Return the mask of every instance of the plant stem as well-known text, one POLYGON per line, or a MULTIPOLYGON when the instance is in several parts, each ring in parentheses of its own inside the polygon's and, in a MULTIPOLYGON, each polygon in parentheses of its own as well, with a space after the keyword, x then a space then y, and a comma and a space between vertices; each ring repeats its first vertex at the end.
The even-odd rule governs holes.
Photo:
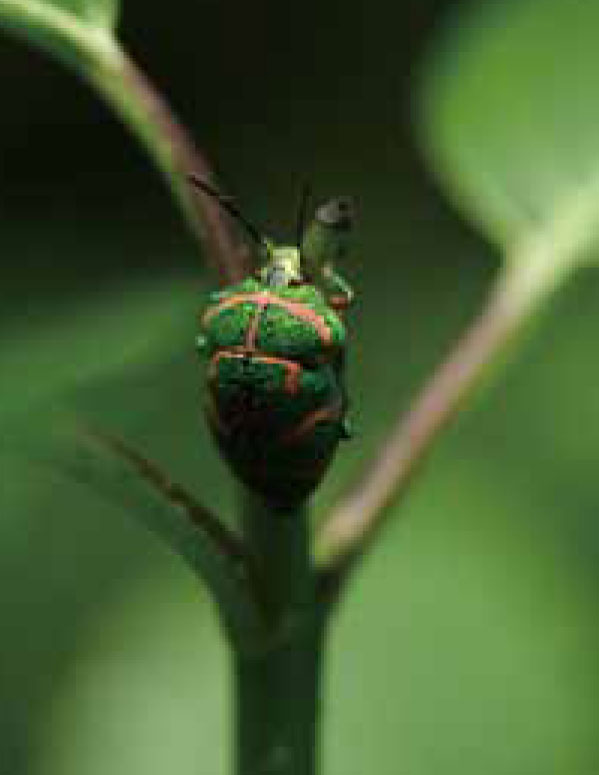
POLYGON ((443 430, 493 367, 501 362, 510 343, 535 318, 538 311, 570 274, 578 262, 580 247, 575 228, 569 222, 560 231, 531 234, 506 258, 480 313, 466 330, 446 359, 433 374, 405 416, 400 417, 388 438, 360 481, 338 505, 322 526, 316 549, 317 561, 324 569, 333 590, 337 589, 357 558, 361 557, 389 514, 389 507, 401 494, 443 430))
POLYGON ((258 656, 248 657, 238 655, 235 661, 237 746, 237 764, 236 775, 314 775, 317 771, 317 734, 321 645, 320 633, 313 631, 294 636, 293 641, 271 649, 258 656))
POLYGON ((249 495, 244 508, 244 523, 246 539, 254 556, 260 579, 260 595, 265 617, 265 636, 257 648, 235 652, 234 670, 237 710, 237 775, 315 775, 317 768, 317 734, 321 659, 324 636, 324 617, 316 597, 316 576, 310 558, 307 512, 305 506, 286 510, 273 509, 249 495))
POLYGON ((38 0, 0 0, 0 23, 12 31, 30 39, 60 59, 91 85, 145 148, 150 158, 169 184, 173 196, 192 231, 204 247, 206 256, 219 273, 221 284, 237 282, 247 274, 250 268, 249 253, 220 207, 213 199, 190 185, 188 177, 192 172, 205 180, 212 180, 212 169, 166 101, 118 42, 112 28, 113 19, 76 13, 51 3, 38 0))
POLYGON ((218 271, 222 285, 237 282, 247 274, 249 257, 247 249, 236 237, 228 218, 216 201, 191 185, 188 178, 192 173, 204 180, 213 180, 213 174, 208 162, 199 152, 183 126, 179 123, 168 105, 143 72, 116 42, 110 54, 96 60, 89 70, 89 80, 130 130, 135 134, 167 181, 174 197, 192 231, 204 246, 207 258, 218 271))

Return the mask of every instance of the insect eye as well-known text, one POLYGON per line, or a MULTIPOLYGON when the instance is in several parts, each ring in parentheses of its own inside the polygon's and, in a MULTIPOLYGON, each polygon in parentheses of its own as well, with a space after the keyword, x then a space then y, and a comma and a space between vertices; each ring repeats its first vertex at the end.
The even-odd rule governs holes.
POLYGON ((355 217, 355 210, 353 200, 348 197, 342 197, 337 200, 337 216, 335 225, 340 228, 349 228, 352 224, 355 217))
POLYGON ((338 197, 327 202, 318 209, 316 215, 317 219, 322 223, 335 229, 345 230, 351 227, 355 218, 355 208, 353 199, 350 197, 338 197))

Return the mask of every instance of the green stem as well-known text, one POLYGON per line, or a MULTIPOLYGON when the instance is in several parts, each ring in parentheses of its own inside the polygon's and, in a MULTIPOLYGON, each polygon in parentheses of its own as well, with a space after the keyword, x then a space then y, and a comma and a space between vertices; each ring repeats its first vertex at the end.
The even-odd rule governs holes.
POLYGON ((317 736, 321 642, 320 633, 315 630, 295 637, 294 641, 254 657, 237 656, 235 665, 237 744, 237 775, 314 775, 317 771, 317 736))
POLYGON ((169 185, 174 198, 192 231, 206 247, 206 255, 220 274, 222 284, 239 281, 247 271, 246 256, 239 243, 234 237, 223 213, 217 203, 191 186, 188 179, 192 173, 204 180, 212 180, 212 170, 204 158, 197 150, 187 132, 177 120, 165 101, 142 71, 114 39, 112 48, 106 45, 92 62, 86 74, 88 80, 145 148, 148 154, 169 185))
POLYGON ((122 48, 115 36, 112 27, 114 20, 100 11, 78 14, 41 0, 0 0, 0 25, 28 39, 57 57, 70 67, 92 87, 135 136, 165 179, 190 228, 205 248, 205 255, 218 271, 222 284, 235 282, 245 276, 250 269, 248 251, 237 238, 221 209, 212 198, 195 190, 187 179, 192 173, 205 180, 213 178, 211 168, 169 106, 145 75, 122 48))
POLYGON ((370 463, 362 478, 328 517, 320 531, 316 545, 316 561, 324 570, 325 580, 333 591, 338 590, 358 558, 362 557, 392 511, 389 507, 395 504, 443 430, 467 402, 492 370, 504 361, 509 347, 527 328, 557 289, 561 287, 580 261, 580 252, 587 247, 580 238, 582 214, 577 210, 560 223, 561 228, 532 234, 518 243, 507 257, 480 312, 430 378, 405 416, 400 416, 378 454, 370 463))
POLYGON ((315 775, 317 768, 317 736, 321 659, 324 636, 324 617, 317 603, 316 578, 310 558, 307 511, 304 507, 285 511, 274 510, 249 495, 244 510, 246 540, 254 554, 260 581, 260 594, 266 621, 265 636, 258 648, 236 653, 234 666, 236 687, 237 763, 236 775, 315 775))

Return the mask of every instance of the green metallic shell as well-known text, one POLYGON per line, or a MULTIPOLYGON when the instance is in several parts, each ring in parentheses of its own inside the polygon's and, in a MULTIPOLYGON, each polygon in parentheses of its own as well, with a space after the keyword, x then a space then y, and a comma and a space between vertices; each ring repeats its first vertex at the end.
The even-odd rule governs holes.
MULTIPOLYGON (((267 308, 266 313, 260 320, 260 334, 258 344, 260 349, 271 354, 300 359, 318 358, 322 355, 323 344, 313 328, 295 316, 284 313, 281 309, 274 305, 267 308)), ((248 279, 241 283, 211 296, 211 302, 217 309, 224 302, 246 295, 268 293, 273 297, 300 303, 321 317, 331 332, 331 347, 344 348, 346 340, 345 326, 337 315, 327 304, 321 292, 314 286, 306 284, 273 290, 258 280, 248 279)), ((203 332, 214 349, 243 344, 246 332, 255 310, 255 303, 241 301, 233 306, 223 308, 218 315, 212 318, 203 332)))
POLYGON ((317 486, 343 435, 346 406, 343 367, 346 334, 344 324, 315 286, 305 284, 275 289, 255 279, 250 279, 211 296, 209 305, 202 318, 202 351, 208 358, 207 418, 218 445, 237 476, 251 488, 273 503, 288 505, 303 499, 317 486))

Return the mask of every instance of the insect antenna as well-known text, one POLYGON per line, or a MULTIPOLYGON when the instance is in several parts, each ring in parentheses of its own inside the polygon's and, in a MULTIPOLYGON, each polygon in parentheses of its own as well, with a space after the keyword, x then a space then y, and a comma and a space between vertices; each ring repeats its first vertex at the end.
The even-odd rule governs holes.
POLYGON ((257 244, 268 249, 268 245, 264 237, 257 228, 244 215, 241 211, 234 198, 224 194, 219 191, 209 183, 194 173, 188 174, 188 180, 194 185, 208 195, 213 197, 220 204, 222 208, 238 221, 257 244))
POLYGON ((309 200, 310 200, 312 193, 312 188, 309 182, 304 182, 301 187, 298 203, 296 225, 296 244, 300 252, 300 260, 301 258, 301 248, 306 224, 309 200))

